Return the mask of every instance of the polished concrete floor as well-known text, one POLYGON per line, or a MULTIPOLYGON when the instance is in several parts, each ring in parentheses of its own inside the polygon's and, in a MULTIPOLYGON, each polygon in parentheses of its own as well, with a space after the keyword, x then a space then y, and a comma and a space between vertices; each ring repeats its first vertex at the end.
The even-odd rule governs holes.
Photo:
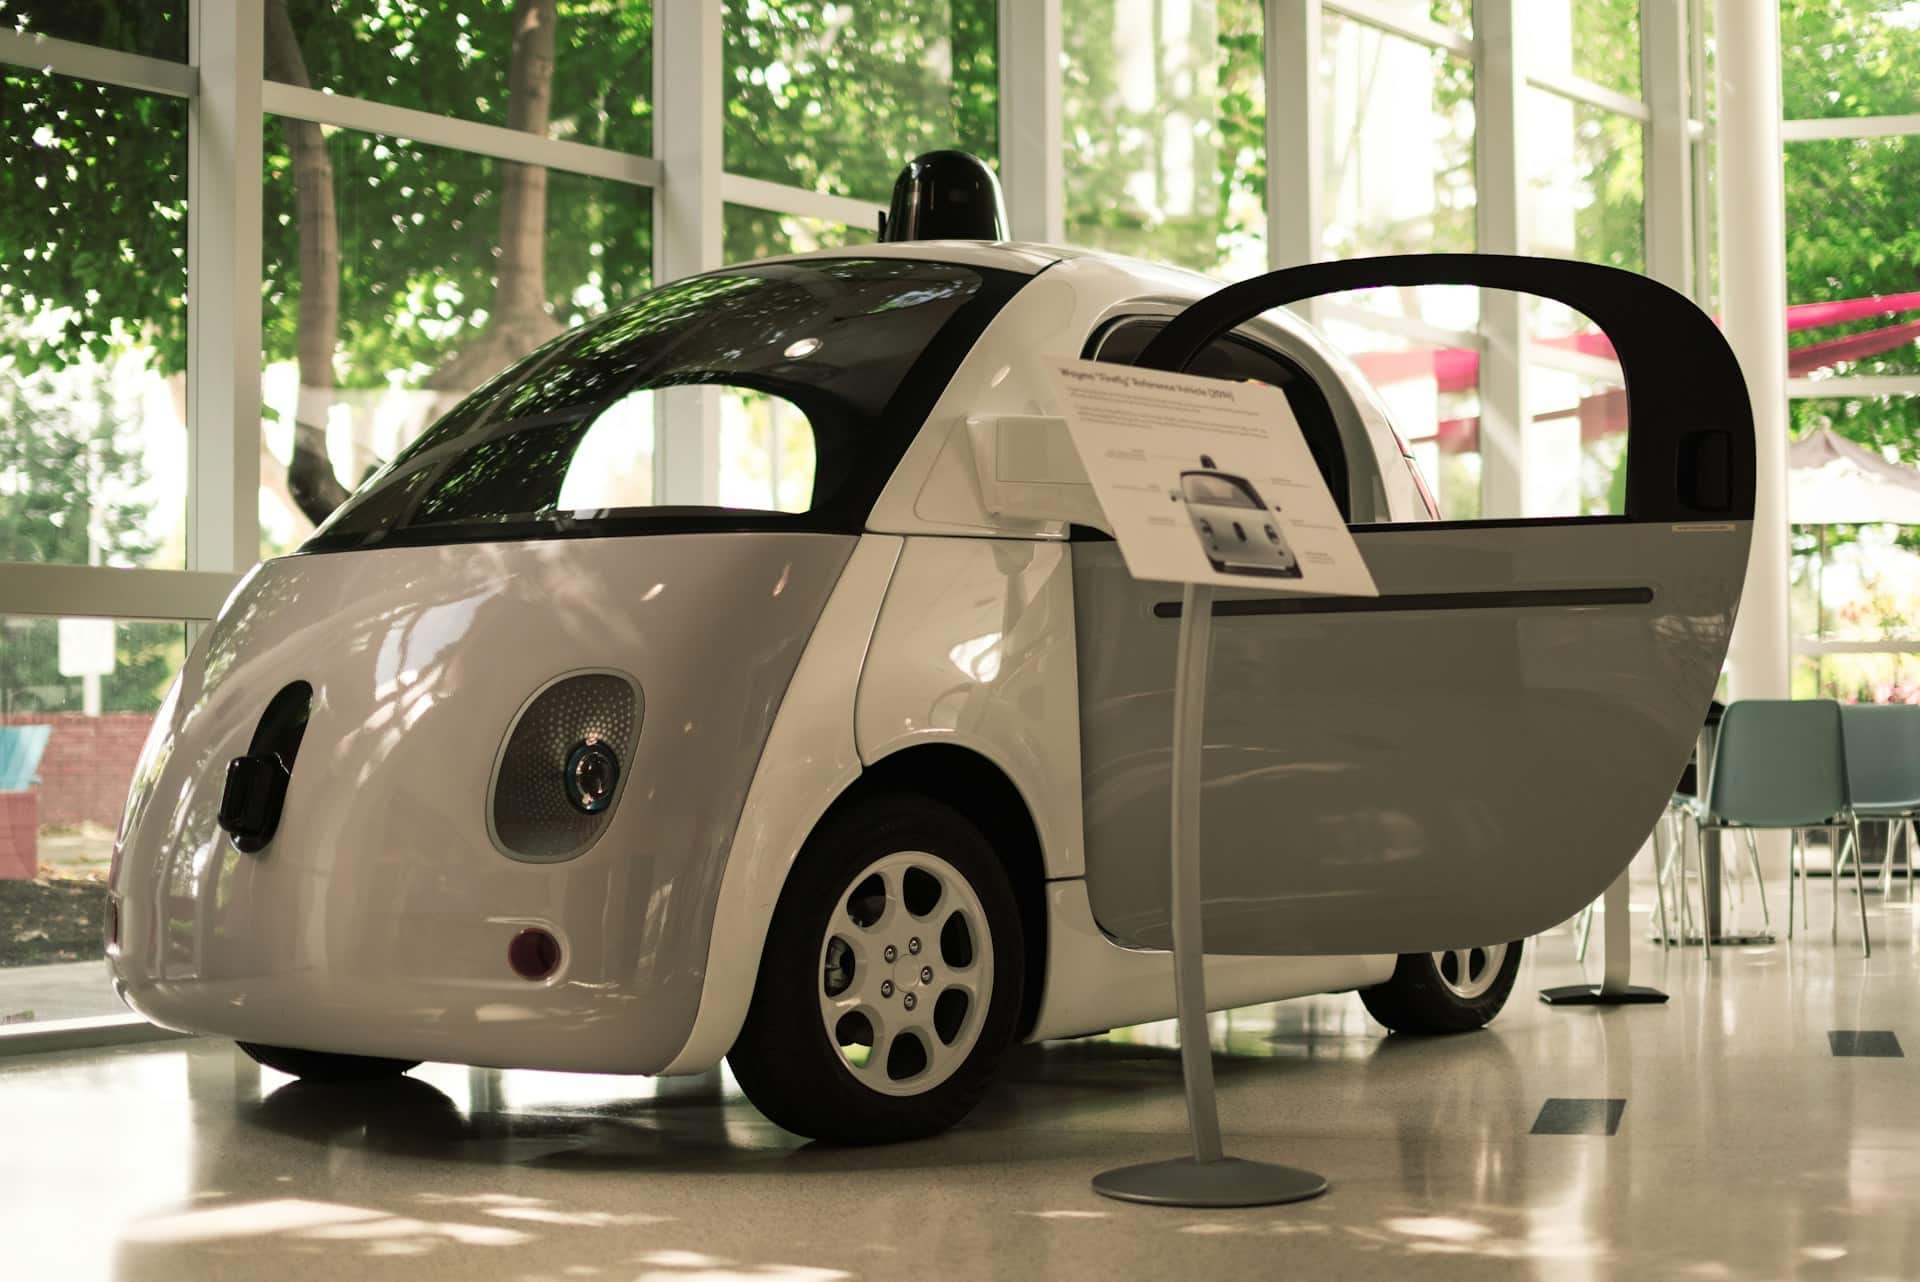
POLYGON ((1333 1181, 1328 1197, 1295 1206, 1227 1213, 1144 1208, 1100 1200, 1087 1179, 1103 1167, 1181 1152, 1185 1119, 1167 1026, 1020 1051, 989 1100, 964 1127, 934 1142, 854 1152, 810 1148, 768 1125, 723 1078, 674 1083, 426 1066, 399 1082, 351 1093, 297 1085, 210 1041, 0 1059, 0 1277, 8 1279, 600 1279, 655 1282, 858 1278, 1357 1278, 1912 1279, 1920 1276, 1920 1101, 1920 1052, 1920 913, 1873 895, 1874 956, 1863 961, 1855 933, 1828 943, 1824 884, 1814 887, 1814 939, 1701 956, 1636 945, 1635 977, 1672 993, 1666 1007, 1554 1010, 1533 999, 1537 987, 1579 977, 1565 932, 1535 941, 1513 1001, 1489 1031, 1429 1043, 1384 1037, 1348 995, 1217 1017, 1221 1107, 1232 1153, 1315 1168, 1333 1181))

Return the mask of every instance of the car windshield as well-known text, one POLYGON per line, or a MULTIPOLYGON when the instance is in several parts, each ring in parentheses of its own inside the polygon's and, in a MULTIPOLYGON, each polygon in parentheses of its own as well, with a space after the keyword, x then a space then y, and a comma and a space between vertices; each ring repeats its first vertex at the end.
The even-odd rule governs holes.
POLYGON ((670 284, 556 339, 472 393, 371 477, 321 525, 301 551, 320 552, 385 545, 710 529, 806 529, 856 532, 927 413, 985 326, 1028 277, 997 269, 895 258, 834 258, 751 264, 670 284))

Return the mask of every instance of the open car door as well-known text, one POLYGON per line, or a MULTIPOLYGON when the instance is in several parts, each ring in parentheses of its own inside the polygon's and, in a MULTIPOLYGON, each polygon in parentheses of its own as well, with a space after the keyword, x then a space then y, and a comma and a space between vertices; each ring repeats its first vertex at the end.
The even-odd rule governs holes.
MULTIPOLYGON (((1645 277, 1585 263, 1487 255, 1410 255, 1284 269, 1219 291, 1184 310, 1141 352, 1139 366, 1182 372, 1214 341, 1265 311, 1331 293, 1376 287, 1465 285, 1539 295, 1585 313, 1610 337, 1624 373, 1628 428, 1625 515, 1353 526, 1355 537, 1382 595, 1376 599, 1219 592, 1206 720, 1201 823, 1205 945, 1210 954, 1398 953, 1475 946, 1523 937, 1558 923, 1598 896, 1638 851, 1679 779, 1720 675, 1746 570, 1754 495, 1753 417, 1740 367, 1714 323, 1685 297, 1645 277)), ((1074 543, 1082 712, 1087 882, 1096 919, 1127 944, 1168 947, 1169 767, 1179 588, 1129 578, 1112 543, 1074 543)))

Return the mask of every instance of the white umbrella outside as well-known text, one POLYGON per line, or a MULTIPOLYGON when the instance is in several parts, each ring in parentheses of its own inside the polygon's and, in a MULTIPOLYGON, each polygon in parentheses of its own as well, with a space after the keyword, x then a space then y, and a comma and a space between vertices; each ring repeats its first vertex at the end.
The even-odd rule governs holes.
POLYGON ((1873 450, 1838 435, 1830 428, 1822 428, 1789 445, 1789 516, 1793 524, 1810 525, 1885 523, 1920 525, 1920 469, 1890 463, 1873 450))

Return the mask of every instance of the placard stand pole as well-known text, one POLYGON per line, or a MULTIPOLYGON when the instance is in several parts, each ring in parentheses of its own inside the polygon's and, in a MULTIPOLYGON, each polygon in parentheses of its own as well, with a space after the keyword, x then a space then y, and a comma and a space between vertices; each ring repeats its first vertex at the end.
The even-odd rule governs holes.
POLYGON ((1180 1052, 1194 1156, 1106 1170, 1091 1181, 1095 1192, 1121 1200, 1184 1207, 1235 1207, 1273 1205, 1315 1197, 1327 1191, 1326 1179, 1310 1171, 1225 1156, 1219 1127, 1204 985, 1200 851, 1200 814, 1205 703, 1212 631, 1213 587, 1190 583, 1184 586, 1177 650, 1172 750, 1171 823, 1171 916, 1180 1052))
POLYGON ((1625 868, 1603 894, 1604 921, 1603 935, 1604 961, 1603 981, 1600 985, 1578 984, 1545 989, 1539 992, 1540 1001, 1552 1005, 1612 1005, 1665 1003, 1669 996, 1661 990, 1630 984, 1630 953, 1631 931, 1629 895, 1629 871, 1625 868))

